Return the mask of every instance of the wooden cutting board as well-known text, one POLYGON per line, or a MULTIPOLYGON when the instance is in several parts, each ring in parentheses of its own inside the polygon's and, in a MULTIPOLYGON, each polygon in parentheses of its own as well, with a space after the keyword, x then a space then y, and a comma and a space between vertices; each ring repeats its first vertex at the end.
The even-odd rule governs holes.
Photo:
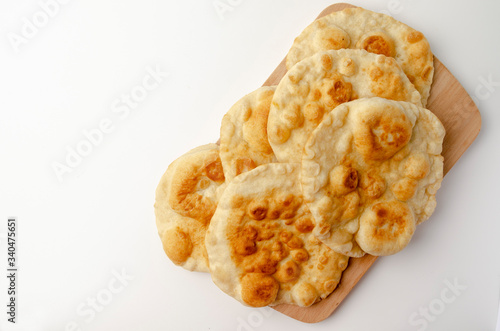
MULTIPOLYGON (((446 135, 443 142, 444 174, 448 172, 478 135, 481 127, 481 119, 479 111, 471 98, 462 86, 442 63, 434 56, 434 79, 427 107, 440 119, 446 130, 446 135)), ((348 267, 344 272, 340 283, 336 290, 326 299, 310 307, 305 308, 284 304, 273 307, 277 311, 303 322, 314 323, 324 320, 336 309, 378 257, 367 255, 361 258, 351 258, 348 267)), ((285 60, 283 60, 266 81, 263 86, 277 85, 286 72, 285 60)), ((344 3, 338 3, 328 7, 320 13, 319 18, 336 11, 355 6, 344 3)))

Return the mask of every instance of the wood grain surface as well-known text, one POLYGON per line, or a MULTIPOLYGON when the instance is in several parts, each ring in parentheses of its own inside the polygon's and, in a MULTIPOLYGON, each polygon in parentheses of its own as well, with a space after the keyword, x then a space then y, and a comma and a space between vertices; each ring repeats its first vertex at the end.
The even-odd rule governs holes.
MULTIPOLYGON (((434 79, 427 105, 428 109, 438 116, 447 131, 443 142, 444 174, 448 172, 471 144, 477 136, 481 127, 481 118, 478 110, 470 96, 450 72, 438 59, 434 56, 434 79)), ((329 317, 373 264, 378 257, 367 255, 361 258, 351 258, 348 267, 344 272, 340 283, 336 290, 324 300, 310 307, 304 308, 293 305, 283 304, 272 308, 288 316, 303 322, 314 323, 321 321, 329 317)), ((265 82, 263 86, 277 85, 286 72, 285 60, 283 60, 265 82)), ((329 6, 321 12, 318 18, 336 11, 355 6, 345 3, 340 3, 329 6)))

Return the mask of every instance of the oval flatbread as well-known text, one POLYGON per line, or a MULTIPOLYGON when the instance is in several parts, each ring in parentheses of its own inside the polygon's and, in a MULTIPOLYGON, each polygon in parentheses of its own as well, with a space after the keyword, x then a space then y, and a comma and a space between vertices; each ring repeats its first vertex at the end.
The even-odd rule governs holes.
POLYGON ((310 134, 330 111, 342 103, 359 98, 376 96, 399 101, 408 101, 420 105, 420 96, 393 58, 366 52, 362 50, 341 49, 341 50, 322 51, 300 62, 290 69, 280 82, 276 89, 269 114, 268 127, 268 135, 270 143, 277 158, 281 162, 300 162, 304 146, 310 134))
POLYGON ((284 303, 309 306, 329 295, 336 287, 343 271, 347 267, 348 257, 334 252, 320 242, 312 233, 314 226, 311 216, 303 200, 298 178, 300 165, 272 163, 260 166, 235 178, 225 189, 211 223, 206 238, 206 245, 210 263, 210 270, 214 283, 226 293, 248 306, 259 307, 284 303))
POLYGON ((442 141, 446 132, 439 120, 431 111, 406 102, 397 102, 379 98, 366 98, 343 104, 327 115, 323 121, 313 132, 306 145, 302 161, 301 180, 305 200, 313 215, 316 225, 313 233, 324 243, 337 252, 358 258, 366 253, 373 255, 389 255, 398 252, 409 243, 417 224, 429 218, 436 206, 435 194, 441 184, 443 173, 442 141))
POLYGON ((287 56, 286 63, 288 69, 303 59, 310 56, 319 51, 344 48, 359 49, 364 49, 372 53, 381 54, 395 58, 398 63, 422 96, 422 105, 426 105, 429 94, 434 72, 433 57, 427 40, 421 32, 417 31, 387 15, 360 8, 349 8, 341 11, 335 12, 321 18, 309 25, 295 40, 287 56))
POLYGON ((267 137, 267 126, 269 110, 276 86, 264 86, 245 96, 232 106, 222 119, 220 134, 220 155, 223 167, 225 177, 227 182, 231 181, 235 176, 261 165, 277 161, 267 137))
POLYGON ((216 209, 219 191, 223 188, 224 178, 221 162, 219 156, 219 147, 215 144, 209 144, 195 148, 171 163, 161 179, 156 191, 155 211, 157 228, 166 254, 174 264, 181 266, 186 270, 208 272, 208 260, 204 243, 208 225, 216 209))

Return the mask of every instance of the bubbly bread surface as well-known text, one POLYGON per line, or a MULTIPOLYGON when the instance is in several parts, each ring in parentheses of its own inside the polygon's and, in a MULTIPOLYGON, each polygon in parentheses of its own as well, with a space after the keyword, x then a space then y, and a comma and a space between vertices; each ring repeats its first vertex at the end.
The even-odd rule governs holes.
POLYGON ((219 147, 215 144, 208 144, 195 148, 171 163, 161 179, 156 191, 155 210, 157 229, 162 242, 165 253, 174 264, 181 266, 188 270, 208 272, 208 259, 205 246, 205 235, 211 219, 216 209, 219 191, 223 188, 224 176, 219 155, 219 147))
POLYGON ((417 224, 427 219, 434 211, 436 204, 435 196, 443 177, 443 158, 440 154, 445 131, 439 119, 430 111, 407 102, 397 102, 380 98, 366 98, 343 104, 326 116, 323 121, 313 132, 306 145, 302 160, 301 181, 305 199, 315 220, 314 234, 324 243, 337 252, 358 258, 366 253, 377 256, 394 254, 402 249, 409 243, 417 224))
POLYGON ((380 97, 400 101, 409 101, 421 106, 421 97, 394 59, 386 56, 369 53, 364 50, 341 49, 339 50, 321 51, 310 57, 303 60, 290 69, 277 86, 270 110, 268 124, 268 135, 270 143, 277 158, 281 162, 300 162, 304 146, 310 134, 330 111, 342 103, 365 97, 380 97))
POLYGON ((308 26, 295 40, 287 56, 286 63, 288 69, 292 68, 295 64, 319 51, 344 48, 357 49, 363 49, 370 52, 395 58, 398 63, 422 96, 422 104, 426 106, 434 73, 433 58, 428 41, 422 33, 402 23, 387 15, 360 8, 348 8, 341 11, 334 12, 317 20, 308 26))
POLYGON ((347 267, 348 257, 334 252, 316 238, 312 233, 314 225, 311 215, 303 200, 298 177, 300 164, 272 163, 260 166, 235 178, 225 189, 211 223, 206 238, 206 245, 210 263, 210 270, 214 283, 225 292, 246 305, 257 307, 287 303, 302 306, 309 306, 329 295, 337 287, 343 270, 347 267))
POLYGON ((228 182, 241 173, 251 170, 257 166, 277 161, 269 142, 267 135, 267 125, 270 106, 275 90, 275 86, 270 87, 264 86, 245 96, 232 106, 222 119, 220 134, 220 155, 226 180, 228 182))

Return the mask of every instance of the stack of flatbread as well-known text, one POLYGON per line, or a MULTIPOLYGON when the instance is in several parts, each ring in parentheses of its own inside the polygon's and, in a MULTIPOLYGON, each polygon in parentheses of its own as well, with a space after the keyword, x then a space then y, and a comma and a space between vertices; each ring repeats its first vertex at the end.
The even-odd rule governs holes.
POLYGON ((307 307, 325 298, 337 287, 350 257, 360 257, 366 254, 381 256, 397 253, 409 243, 418 224, 429 218, 436 206, 435 196, 443 177, 442 143, 445 131, 439 119, 425 107, 430 91, 433 75, 433 57, 426 39, 421 33, 388 16, 359 8, 336 12, 315 21, 296 38, 286 58, 287 72, 277 86, 264 86, 245 96, 231 107, 222 120, 219 144, 209 144, 193 149, 172 163, 162 177, 156 192, 155 212, 158 231, 166 254, 172 262, 189 270, 210 272, 214 283, 226 293, 246 305, 257 307, 287 303, 307 307))

